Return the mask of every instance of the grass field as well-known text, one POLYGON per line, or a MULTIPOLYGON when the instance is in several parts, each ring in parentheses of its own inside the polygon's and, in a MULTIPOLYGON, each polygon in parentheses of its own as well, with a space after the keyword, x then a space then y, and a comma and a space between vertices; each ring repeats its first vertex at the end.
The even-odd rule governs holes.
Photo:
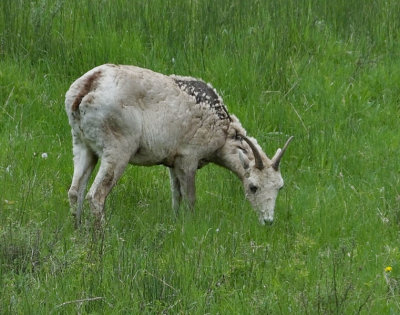
POLYGON ((151 1, 127 0, 34 0, 1 0, 0 15, 0 314, 321 314, 400 314, 400 132, 400 2, 396 0, 298 0, 266 1, 156 0, 151 1), (295 137, 283 159, 281 169, 286 184, 277 201, 275 224, 267 227, 260 226, 235 176, 223 169, 211 165, 199 171, 197 178, 197 205, 194 213, 181 212, 176 218, 171 208, 168 172, 164 167, 129 167, 107 200, 107 221, 104 239, 93 241, 90 214, 86 205, 83 229, 75 230, 69 212, 67 193, 73 172, 70 131, 64 108, 64 95, 72 81, 92 67, 106 62, 137 65, 161 72, 196 76, 210 82, 220 91, 230 112, 238 116, 250 135, 255 136, 270 156, 291 134, 295 137))

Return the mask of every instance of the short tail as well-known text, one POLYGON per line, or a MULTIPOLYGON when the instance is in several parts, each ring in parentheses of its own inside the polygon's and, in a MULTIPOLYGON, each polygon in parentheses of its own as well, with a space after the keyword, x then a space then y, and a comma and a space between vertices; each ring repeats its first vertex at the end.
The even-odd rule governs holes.
POLYGON ((101 71, 96 71, 88 76, 85 80, 83 85, 80 91, 76 97, 73 103, 71 108, 72 112, 76 112, 78 110, 83 98, 89 93, 97 88, 97 83, 101 75, 101 71))

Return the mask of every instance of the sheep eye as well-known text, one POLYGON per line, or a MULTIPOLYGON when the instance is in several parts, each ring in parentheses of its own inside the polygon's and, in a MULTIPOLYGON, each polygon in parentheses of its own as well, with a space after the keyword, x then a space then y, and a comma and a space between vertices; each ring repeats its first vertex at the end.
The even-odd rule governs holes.
POLYGON ((258 187, 252 184, 249 186, 249 188, 252 193, 256 193, 258 189, 258 187))

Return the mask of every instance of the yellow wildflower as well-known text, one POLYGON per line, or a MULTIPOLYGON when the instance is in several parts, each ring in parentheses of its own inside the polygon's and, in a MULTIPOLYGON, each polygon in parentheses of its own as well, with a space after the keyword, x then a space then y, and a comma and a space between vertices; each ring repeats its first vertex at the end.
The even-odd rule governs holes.
POLYGON ((387 266, 385 269, 385 272, 391 272, 392 271, 392 267, 391 266, 387 266))

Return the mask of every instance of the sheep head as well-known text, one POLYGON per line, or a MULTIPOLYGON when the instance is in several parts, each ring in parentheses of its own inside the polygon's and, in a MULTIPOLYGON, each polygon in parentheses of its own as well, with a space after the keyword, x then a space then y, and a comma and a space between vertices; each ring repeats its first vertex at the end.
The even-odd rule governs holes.
POLYGON ((244 176, 242 176, 242 181, 244 188, 246 197, 250 202, 257 213, 261 224, 269 224, 273 223, 274 217, 275 202, 279 191, 283 186, 284 182, 280 172, 279 165, 282 157, 293 137, 290 137, 282 149, 278 149, 273 158, 270 161, 263 152, 258 150, 257 147, 252 140, 246 137, 242 137, 250 147, 252 151, 254 159, 249 159, 248 154, 245 150, 239 149, 238 152, 239 156, 244 172, 244 176))

